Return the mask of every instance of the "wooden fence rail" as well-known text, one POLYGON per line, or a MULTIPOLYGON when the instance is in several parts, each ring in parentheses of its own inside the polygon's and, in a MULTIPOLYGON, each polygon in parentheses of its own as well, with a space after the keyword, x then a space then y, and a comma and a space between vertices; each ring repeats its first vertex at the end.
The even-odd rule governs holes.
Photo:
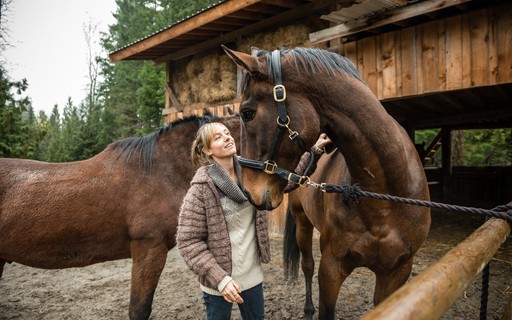
MULTIPOLYGON (((457 246, 451 250, 436 263, 417 276, 393 294, 362 318, 364 320, 413 320, 424 320, 439 319, 452 305, 455 301, 482 271, 485 266, 492 258, 511 232, 511 226, 504 220, 492 218, 474 232, 466 239, 457 246)), ((503 319, 510 320, 510 313, 505 312, 503 319)))

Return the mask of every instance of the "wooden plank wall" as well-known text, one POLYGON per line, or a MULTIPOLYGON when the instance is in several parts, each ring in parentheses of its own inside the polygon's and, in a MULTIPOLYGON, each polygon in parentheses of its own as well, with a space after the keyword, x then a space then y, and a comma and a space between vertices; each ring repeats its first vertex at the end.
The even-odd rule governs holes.
POLYGON ((363 78, 379 99, 383 99, 414 95, 419 95, 425 93, 499 84, 512 82, 512 4, 506 4, 498 7, 482 9, 462 15, 434 21, 366 38, 356 41, 345 43, 343 54, 354 62, 363 78))
POLYGON ((214 106, 208 106, 200 108, 193 108, 189 107, 188 109, 186 106, 182 112, 171 112, 164 114, 164 123, 167 124, 179 119, 189 116, 194 115, 199 115, 199 116, 203 115, 206 109, 216 116, 224 116, 229 114, 229 109, 235 112, 239 112, 239 103, 234 103, 230 104, 226 104, 214 106))

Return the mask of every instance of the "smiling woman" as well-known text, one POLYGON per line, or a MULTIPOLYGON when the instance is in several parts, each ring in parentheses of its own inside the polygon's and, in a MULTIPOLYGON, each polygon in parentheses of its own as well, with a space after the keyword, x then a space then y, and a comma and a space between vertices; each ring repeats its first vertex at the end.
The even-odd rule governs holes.
POLYGON ((191 149, 193 163, 210 163, 199 168, 191 182, 191 186, 184 199, 178 222, 177 243, 181 255, 189 268, 198 276, 206 307, 207 319, 227 319, 231 317, 232 304, 237 303, 244 319, 264 319, 263 278, 262 263, 268 263, 270 259, 270 251, 267 224, 267 211, 256 211, 246 196, 241 182, 240 167, 238 162, 234 140, 229 131, 222 123, 209 123, 202 126, 197 133, 191 149))
POLYGON ((236 181, 236 177, 234 174, 232 157, 237 153, 235 142, 228 128, 219 123, 213 123, 204 127, 198 135, 202 135, 195 140, 194 147, 191 156, 195 163, 195 164, 204 163, 202 164, 211 163, 211 160, 221 164, 225 170, 229 172, 230 176, 236 181))

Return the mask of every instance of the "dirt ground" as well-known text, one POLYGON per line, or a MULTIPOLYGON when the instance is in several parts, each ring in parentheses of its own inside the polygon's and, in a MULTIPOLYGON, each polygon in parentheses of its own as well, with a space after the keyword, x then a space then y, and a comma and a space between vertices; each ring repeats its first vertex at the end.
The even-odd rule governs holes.
MULTIPOLYGON (((89 267, 58 270, 45 270, 32 268, 17 264, 6 265, 3 276, 0 280, 0 319, 127 319, 129 293, 131 260, 121 260, 97 264, 89 267)), ((151 319, 204 319, 204 310, 201 293, 195 277, 186 267, 175 249, 170 252, 155 297, 151 319)), ((301 274, 298 283, 292 284, 284 281, 281 261, 282 239, 273 237, 272 244, 273 261, 264 267, 265 275, 266 319, 301 319, 304 300, 304 282, 301 274)), ((433 213, 433 223, 429 237, 417 254, 412 276, 416 275, 429 266, 478 227, 484 221, 478 217, 449 213, 433 213)), ((374 275, 365 268, 356 270, 345 282, 341 288, 337 306, 337 313, 344 319, 358 319, 372 308, 372 302, 374 275)), ((504 308, 512 293, 512 239, 509 237, 492 261, 489 294, 488 319, 500 319, 504 308)), ((477 279, 456 302, 442 319, 479 319, 481 276, 477 279)), ((315 276, 313 300, 318 309, 318 288, 315 276)), ((234 312, 233 319, 239 319, 238 312, 234 312)), ((318 266, 318 247, 316 247, 317 261, 318 266)))

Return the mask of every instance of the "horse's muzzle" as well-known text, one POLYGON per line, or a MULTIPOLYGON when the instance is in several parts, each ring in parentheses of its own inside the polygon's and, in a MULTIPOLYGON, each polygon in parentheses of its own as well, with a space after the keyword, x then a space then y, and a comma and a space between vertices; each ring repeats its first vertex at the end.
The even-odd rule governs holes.
POLYGON ((271 196, 271 192, 269 189, 265 189, 263 196, 261 199, 261 203, 256 207, 260 210, 266 210, 270 211, 276 208, 280 205, 282 201, 282 197, 279 199, 275 199, 271 196))

